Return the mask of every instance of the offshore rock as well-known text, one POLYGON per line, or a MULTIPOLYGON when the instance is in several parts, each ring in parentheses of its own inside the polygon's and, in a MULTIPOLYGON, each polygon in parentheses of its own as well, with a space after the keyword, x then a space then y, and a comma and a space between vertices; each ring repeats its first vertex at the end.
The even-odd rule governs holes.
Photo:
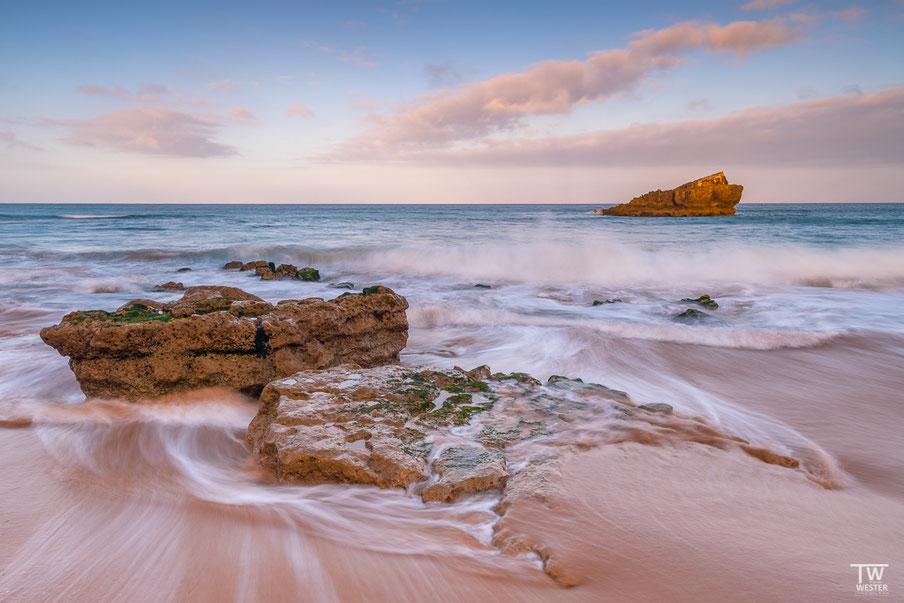
POLYGON ((673 317, 673 321, 685 324, 694 324, 702 321, 710 317, 710 315, 697 309, 688 309, 683 312, 673 317))
POLYGON ((262 280, 275 280, 290 279, 306 281, 320 281, 320 276, 319 271, 310 267, 305 267, 300 269, 293 265, 289 264, 282 264, 275 267, 271 264, 255 267, 255 274, 259 275, 262 280))
POLYGON ((635 198, 627 203, 608 208, 597 209, 592 213, 615 216, 658 217, 715 216, 735 214, 735 207, 740 201, 743 189, 741 185, 729 184, 723 172, 714 174, 682 185, 674 189, 653 191, 635 198))
POLYGON ((407 342, 407 300, 385 287, 373 287, 360 294, 346 294, 329 302, 318 298, 281 301, 275 306, 234 287, 203 286, 187 288, 181 300, 169 303, 135 299, 112 313, 100 310, 67 313, 61 323, 41 330, 42 340, 70 359, 69 363, 85 396, 134 400, 158 397, 168 393, 221 385, 256 396, 268 382, 304 369, 324 368, 352 362, 368 367, 395 362, 407 342))
POLYGON ((684 302, 696 303, 704 307, 714 309, 718 309, 719 306, 717 302, 711 298, 711 296, 707 294, 704 294, 697 298, 682 298, 681 301, 684 302))
POLYGON ((511 499, 507 489, 516 468, 542 465, 566 455, 604 445, 634 442, 649 445, 674 445, 685 441, 723 449, 736 448, 766 463, 795 468, 798 461, 713 428, 701 418, 676 415, 670 405, 653 402, 637 408, 623 391, 556 375, 545 385, 523 373, 493 373, 485 366, 470 371, 427 367, 413 368, 392 365, 366 369, 354 364, 322 370, 307 370, 269 383, 260 396, 260 409, 248 428, 248 440, 256 459, 282 482, 337 482, 408 488, 426 501, 451 502, 462 494, 503 490, 502 504, 511 499), (586 426, 576 431, 574 425, 586 426))
POLYGON ((245 263, 240 266, 240 271, 253 271, 260 266, 264 266, 273 265, 273 263, 262 260, 257 260, 245 263))

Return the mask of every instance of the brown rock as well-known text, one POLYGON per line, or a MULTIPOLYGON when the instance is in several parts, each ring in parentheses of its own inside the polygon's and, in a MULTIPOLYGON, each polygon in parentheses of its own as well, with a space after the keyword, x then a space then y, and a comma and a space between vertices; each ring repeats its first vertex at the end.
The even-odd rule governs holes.
POLYGON ((240 270, 245 271, 250 271, 255 269, 261 266, 267 266, 271 263, 263 260, 259 260, 257 261, 252 261, 241 265, 240 270))
POLYGON ((153 288, 156 290, 167 290, 180 291, 184 289, 183 283, 179 282, 170 281, 163 284, 157 285, 153 288))
POLYGON ((671 190, 657 190, 635 198, 627 203, 608 208, 597 209, 592 213, 616 216, 669 217, 734 215, 737 203, 741 200, 743 186, 729 184, 723 172, 717 173, 688 183, 671 190))
MULTIPOLYGON (((494 389, 506 387, 497 383, 491 385, 459 369, 407 368, 395 365, 364 369, 352 364, 322 371, 304 371, 269 384, 262 393, 260 410, 249 426, 248 439, 261 464, 271 469, 281 481, 343 482, 369 484, 381 487, 407 487, 427 480, 430 475, 429 456, 433 437, 454 427, 468 423, 476 415, 490 411, 498 397, 494 389)), ((475 441, 473 445, 447 448, 431 466, 438 479, 421 493, 425 501, 451 501, 459 494, 499 488, 508 476, 504 455, 497 450, 486 449, 475 441)))
POLYGON ((225 264, 223 267, 224 270, 232 270, 241 269, 243 265, 242 261, 236 260, 238 261, 231 261, 225 264))
POLYGON ((440 456, 433 464, 433 468, 439 477, 438 481, 425 488, 422 494, 423 501, 436 501, 451 502, 460 494, 499 489, 503 486, 508 476, 505 457, 501 452, 494 450, 487 450, 475 447, 452 447, 444 450, 440 456))
POLYGON ((306 281, 320 281, 320 276, 319 271, 310 267, 305 267, 300 269, 293 265, 289 264, 282 264, 274 268, 272 264, 264 266, 259 266, 255 268, 255 273, 261 277, 261 280, 275 280, 290 279, 306 281))
POLYGON ((304 369, 328 367, 350 362, 369 367, 396 361, 407 340, 407 301, 387 288, 377 287, 368 294, 347 294, 334 300, 286 300, 275 307, 253 295, 233 287, 189 287, 181 299, 169 304, 137 299, 112 313, 103 311, 74 312, 66 315, 60 324, 43 329, 40 337, 62 355, 70 357, 70 365, 84 393, 90 397, 137 399, 157 397, 169 393, 219 385, 256 395, 269 381, 304 369))

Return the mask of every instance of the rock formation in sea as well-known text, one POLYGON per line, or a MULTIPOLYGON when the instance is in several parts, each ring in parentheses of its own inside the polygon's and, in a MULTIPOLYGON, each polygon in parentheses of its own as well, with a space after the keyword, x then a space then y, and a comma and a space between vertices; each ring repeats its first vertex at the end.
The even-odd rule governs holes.
POLYGON ((188 288, 180 300, 169 303, 135 299, 114 312, 96 310, 69 313, 59 324, 41 330, 42 340, 70 359, 69 363, 84 394, 90 397, 136 399, 154 398, 168 393, 222 385, 256 396, 268 382, 304 369, 325 368, 351 362, 368 367, 394 362, 407 342, 407 300, 385 287, 371 287, 358 294, 346 293, 330 302, 317 298, 281 301, 275 306, 234 287, 201 286, 188 288))
POLYGON ((260 276, 261 280, 275 280, 290 279, 306 281, 320 281, 320 271, 310 267, 299 268, 290 264, 281 264, 277 266, 274 262, 270 262, 263 260, 258 260, 244 263, 237 260, 226 263, 223 267, 224 270, 254 271, 256 275, 260 276))
POLYGON ((594 210, 593 213, 614 216, 664 217, 715 216, 735 214, 735 207, 742 197, 743 185, 729 184, 723 172, 714 174, 682 185, 674 189, 653 191, 635 198, 628 202, 613 207, 594 210))
POLYGON ((653 446, 693 442, 724 449, 738 448, 765 462, 796 469, 798 460, 764 449, 713 427, 702 418, 678 415, 668 403, 656 402, 636 406, 625 393, 597 384, 553 375, 545 385, 525 373, 494 374, 485 365, 472 370, 404 367, 397 365, 370 368, 348 365, 324 370, 308 370, 271 382, 261 394, 259 412, 249 426, 248 440, 258 461, 281 481, 338 482, 409 488, 425 501, 452 501, 461 494, 506 489, 503 504, 511 501, 506 484, 517 468, 541 465, 560 456, 594 446, 632 441, 653 446), (577 443, 574 438, 574 425, 585 425, 587 431, 577 443))

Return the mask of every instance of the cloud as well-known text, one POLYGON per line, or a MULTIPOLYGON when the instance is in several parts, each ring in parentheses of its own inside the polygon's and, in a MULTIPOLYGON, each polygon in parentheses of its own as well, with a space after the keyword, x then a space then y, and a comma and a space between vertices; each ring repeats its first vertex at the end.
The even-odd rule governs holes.
POLYGON ((792 3, 796 0, 754 0, 740 7, 744 10, 767 9, 787 5, 792 3))
POLYGON ((303 43, 306 48, 313 48, 317 53, 324 54, 332 54, 336 55, 339 61, 344 63, 357 65, 363 67, 375 67, 376 63, 365 56, 366 46, 360 46, 351 50, 346 50, 340 49, 312 40, 307 40, 303 43))
POLYGON ((178 106, 205 107, 210 107, 220 104, 220 101, 205 99, 197 95, 190 97, 179 91, 174 91, 162 83, 146 82, 139 85, 135 92, 117 85, 112 87, 86 84, 78 86, 74 89, 79 93, 90 96, 112 98, 144 105, 151 105, 166 104, 178 106))
POLYGON ((453 90, 444 90, 414 99, 394 115, 371 117, 372 127, 366 132, 342 144, 335 153, 336 157, 357 158, 447 146, 457 141, 470 140, 523 126, 526 116, 568 114, 575 107, 585 103, 604 101, 612 96, 632 91, 654 73, 665 71, 682 62, 679 53, 697 49, 745 54, 754 51, 789 44, 801 36, 798 27, 787 27, 779 18, 760 22, 742 21, 723 26, 695 21, 680 23, 664 29, 639 31, 625 48, 592 52, 585 61, 548 60, 532 66, 522 73, 505 74, 481 82, 464 84, 453 90))
POLYGON ((812 7, 808 8, 807 12, 800 12, 791 14, 786 17, 788 21, 796 24, 812 26, 822 21, 831 19, 836 20, 841 20, 849 23, 859 21, 868 11, 856 5, 844 10, 826 12, 812 7))
POLYGON ((215 142, 214 138, 221 128, 219 123, 187 113, 161 107, 134 108, 108 113, 95 118, 60 120, 49 120, 44 124, 70 127, 70 135, 62 140, 67 143, 78 146, 101 147, 115 151, 179 157, 209 157, 233 155, 237 153, 233 147, 215 142))
POLYGON ((79 85, 74 89, 79 93, 91 96, 100 96, 112 98, 116 98, 141 103, 155 103, 170 95, 170 90, 163 84, 150 82, 146 82, 139 85, 138 89, 133 92, 120 86, 109 87, 94 85, 79 85))
POLYGON ((713 106, 707 99, 703 98, 699 98, 697 99, 693 99, 687 103, 687 109, 690 111, 696 111, 709 112, 713 110, 713 106))
POLYGON ((848 94, 861 95, 863 94, 862 88, 857 84, 850 84, 842 87, 840 91, 844 94, 848 94))
POLYGON ((338 59, 341 62, 356 65, 362 67, 375 67, 376 63, 369 59, 365 55, 366 47, 360 47, 353 50, 340 52, 338 59))
POLYGON ((711 165, 714 169, 726 165, 765 166, 809 165, 896 165, 904 161, 904 87, 874 94, 847 95, 800 102, 784 106, 749 109, 726 117, 661 124, 647 124, 570 136, 510 141, 486 141, 482 148, 415 154, 402 158, 445 164, 536 166, 560 166, 711 165))
POLYGON ((454 85, 460 83, 464 77, 462 71, 453 60, 442 64, 437 65, 431 64, 425 65, 425 72, 427 76, 429 85, 432 89, 454 85))
POLYGON ((841 19, 848 22, 852 22, 860 20, 866 12, 865 10, 857 6, 853 6, 847 9, 831 13, 831 16, 841 19))
POLYGON ((314 114, 307 106, 302 103, 296 103, 287 109, 286 115, 290 117, 312 117, 314 114))
POLYGON ((215 91, 222 92, 235 90, 239 87, 238 83, 232 81, 228 79, 224 79, 224 80, 208 82, 206 85, 208 89, 215 91))
POLYGON ((0 131, 0 144, 11 150, 21 150, 42 151, 42 148, 25 142, 20 139, 11 131, 0 131))
POLYGON ((246 109, 242 108, 234 108, 229 112, 229 116, 237 120, 241 121, 252 122, 257 121, 257 117, 250 111, 246 109))
POLYGON ((725 51, 743 55, 749 53, 787 45, 800 39, 803 33, 796 27, 788 27, 782 17, 759 21, 736 21, 724 26, 696 21, 689 21, 677 24, 661 30, 645 30, 635 34, 636 39, 629 43, 630 49, 650 55, 669 54, 688 51, 700 48, 711 51, 725 51))

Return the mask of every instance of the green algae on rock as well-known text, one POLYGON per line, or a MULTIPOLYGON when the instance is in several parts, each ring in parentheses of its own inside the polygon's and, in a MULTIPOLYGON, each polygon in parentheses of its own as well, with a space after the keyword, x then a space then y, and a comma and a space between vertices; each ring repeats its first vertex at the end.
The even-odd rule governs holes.
POLYGON ((271 382, 262 392, 260 409, 248 428, 248 441, 257 460, 283 482, 342 482, 408 488, 426 501, 453 501, 461 494, 502 489, 517 469, 595 446, 632 442, 656 446, 685 441, 721 448, 736 447, 765 462, 792 467, 797 460, 756 446, 708 425, 702 418, 676 415, 669 404, 652 402, 636 407, 624 392, 578 379, 554 376, 544 385, 523 373, 493 373, 485 365, 470 371, 429 367, 410 368, 394 365, 366 369, 353 364, 322 370, 308 370, 271 382), (594 425, 575 439, 574 424, 594 425))

